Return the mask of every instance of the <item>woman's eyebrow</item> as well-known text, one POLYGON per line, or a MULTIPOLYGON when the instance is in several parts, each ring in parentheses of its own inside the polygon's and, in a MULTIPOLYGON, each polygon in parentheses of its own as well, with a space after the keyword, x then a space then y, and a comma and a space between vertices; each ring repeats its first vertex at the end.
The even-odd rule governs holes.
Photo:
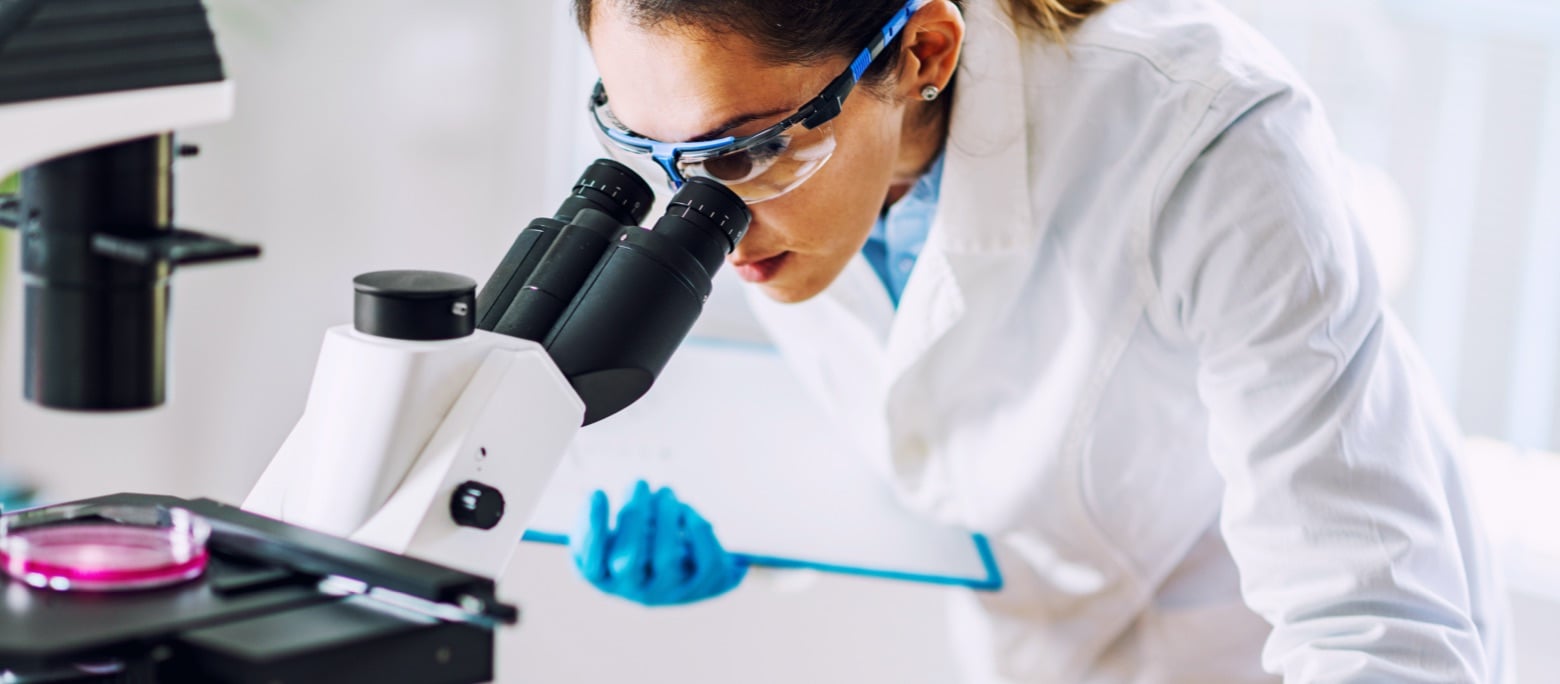
POLYGON ((746 114, 733 117, 724 122, 720 125, 698 136, 692 138, 687 142, 700 142, 722 137, 729 131, 749 123, 792 111, 793 107, 783 107, 765 111, 746 114))

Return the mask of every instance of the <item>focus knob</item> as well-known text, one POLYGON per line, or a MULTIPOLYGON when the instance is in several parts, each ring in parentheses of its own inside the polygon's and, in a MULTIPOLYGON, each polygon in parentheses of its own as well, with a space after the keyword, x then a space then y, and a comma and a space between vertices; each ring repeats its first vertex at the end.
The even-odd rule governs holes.
POLYGON ((456 488, 450 503, 450 513, 453 520, 457 525, 487 530, 497 526, 503 516, 505 503, 502 495, 496 488, 474 481, 467 481, 456 488))

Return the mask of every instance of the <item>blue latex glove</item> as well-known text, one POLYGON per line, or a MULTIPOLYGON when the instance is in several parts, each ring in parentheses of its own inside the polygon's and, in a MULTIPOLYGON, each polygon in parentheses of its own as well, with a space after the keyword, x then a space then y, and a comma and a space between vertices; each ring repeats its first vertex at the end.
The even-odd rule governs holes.
POLYGON ((569 542, 575 563, 584 578, 601 591, 647 606, 660 606, 684 604, 716 597, 737 586, 747 571, 747 564, 725 551, 716 538, 711 525, 688 505, 679 501, 669 487, 652 492, 646 482, 637 482, 627 502, 617 513, 615 528, 611 527, 607 494, 598 490, 589 499, 579 528, 569 542))

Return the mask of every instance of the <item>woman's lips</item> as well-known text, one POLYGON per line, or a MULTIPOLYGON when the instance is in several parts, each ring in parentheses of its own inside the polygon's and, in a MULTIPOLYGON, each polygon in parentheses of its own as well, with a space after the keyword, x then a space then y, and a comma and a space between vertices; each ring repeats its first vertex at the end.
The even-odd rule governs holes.
POLYGON ((745 281, 751 283, 762 283, 772 279, 784 265, 788 259, 790 252, 784 252, 764 259, 732 262, 737 275, 745 281))

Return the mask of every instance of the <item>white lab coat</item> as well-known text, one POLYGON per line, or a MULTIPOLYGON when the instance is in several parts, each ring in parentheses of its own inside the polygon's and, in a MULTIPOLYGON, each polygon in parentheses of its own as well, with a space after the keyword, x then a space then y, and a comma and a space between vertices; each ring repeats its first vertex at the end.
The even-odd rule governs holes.
POLYGON ((971 682, 1189 682, 1503 682, 1505 608, 1454 454, 1460 439, 1409 339, 1388 311, 1340 181, 1340 160, 1320 107, 1283 60, 1251 30, 1210 0, 1124 0, 1087 21, 1065 50, 1038 38, 1018 38, 998 0, 971 0, 940 201, 931 234, 895 313, 880 282, 860 257, 822 295, 801 304, 782 305, 753 294, 754 310, 802 379, 853 437, 853 444, 916 510, 991 533, 1008 586, 997 594, 960 593, 953 607, 953 634, 971 682))

